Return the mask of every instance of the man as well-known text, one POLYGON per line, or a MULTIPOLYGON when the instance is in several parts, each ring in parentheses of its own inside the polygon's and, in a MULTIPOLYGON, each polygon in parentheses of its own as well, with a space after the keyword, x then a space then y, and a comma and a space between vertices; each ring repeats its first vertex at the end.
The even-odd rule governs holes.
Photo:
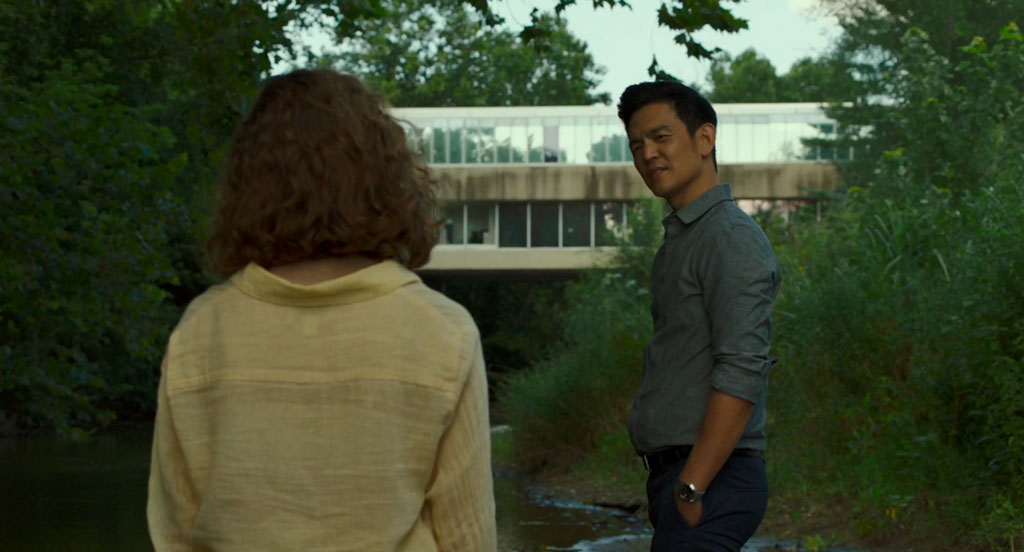
POLYGON ((632 443, 649 471, 647 486, 650 520, 655 529, 651 551, 714 550, 739 550, 759 525, 767 505, 768 490, 764 464, 766 379, 774 361, 769 359, 770 312, 781 281, 771 244, 756 223, 734 204, 729 185, 718 184, 715 148, 717 116, 710 103, 693 89, 679 83, 653 82, 629 86, 621 96, 618 113, 625 126, 635 166, 652 193, 666 200, 674 211, 663 220, 665 239, 656 256, 652 272, 652 309, 654 334, 644 350, 644 374, 628 421, 632 443))

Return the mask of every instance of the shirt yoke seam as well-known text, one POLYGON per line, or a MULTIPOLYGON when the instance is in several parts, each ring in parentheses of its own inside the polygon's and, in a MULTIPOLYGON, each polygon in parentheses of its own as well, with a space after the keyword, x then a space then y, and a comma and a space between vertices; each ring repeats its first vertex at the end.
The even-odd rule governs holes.
POLYGON ((237 382, 263 384, 278 383, 299 385, 344 383, 352 381, 381 381, 405 384, 437 391, 449 396, 453 395, 452 391, 441 386, 428 384, 395 377, 365 377, 361 376, 343 377, 318 377, 296 378, 274 377, 265 375, 255 376, 248 374, 222 374, 218 375, 207 375, 188 378, 180 382, 168 382, 168 395, 195 391, 216 383, 227 382, 237 382))

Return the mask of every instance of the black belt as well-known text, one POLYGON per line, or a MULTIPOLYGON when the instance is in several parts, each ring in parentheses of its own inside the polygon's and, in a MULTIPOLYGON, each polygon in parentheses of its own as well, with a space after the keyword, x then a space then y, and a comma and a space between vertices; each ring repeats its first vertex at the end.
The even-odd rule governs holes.
MULTIPOLYGON (((641 456, 644 466, 648 471, 655 472, 660 472, 675 462, 684 458, 688 457, 692 450, 693 445, 683 445, 674 447, 646 455, 641 456)), ((765 455, 763 450, 748 448, 737 448, 732 451, 730 457, 754 457, 764 459, 765 455)))

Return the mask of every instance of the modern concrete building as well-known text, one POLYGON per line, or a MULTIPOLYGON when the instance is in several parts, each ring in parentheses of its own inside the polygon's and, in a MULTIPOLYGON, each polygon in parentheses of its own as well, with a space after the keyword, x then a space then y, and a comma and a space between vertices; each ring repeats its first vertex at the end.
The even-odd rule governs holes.
MULTIPOLYGON (((524 272, 573 271, 604 262, 615 243, 615 235, 629 228, 629 202, 650 194, 633 167, 625 133, 613 106, 418 108, 393 109, 393 114, 405 122, 412 143, 424 154, 438 183, 438 196, 442 203, 441 240, 423 274, 448 275, 501 271, 524 272)), ((832 161, 845 157, 831 150, 809 145, 806 141, 833 135, 836 123, 825 116, 818 104, 793 103, 789 104, 716 104, 718 116, 717 157, 721 181, 730 183, 738 200, 801 201, 814 197, 815 192, 837 188, 840 179, 832 161)))

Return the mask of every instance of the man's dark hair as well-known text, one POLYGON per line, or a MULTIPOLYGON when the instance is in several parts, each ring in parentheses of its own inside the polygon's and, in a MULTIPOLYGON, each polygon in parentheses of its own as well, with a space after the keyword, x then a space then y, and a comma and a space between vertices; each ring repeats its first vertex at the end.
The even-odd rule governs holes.
MULTIPOLYGON (((627 87, 621 95, 618 106, 618 116, 626 127, 636 111, 651 103, 667 103, 672 105, 678 118, 685 124, 691 136, 704 124, 709 123, 717 127, 717 115, 710 102, 693 88, 677 82, 665 81, 655 81, 635 84, 627 87)), ((712 159, 717 172, 716 150, 712 149, 712 159)))

